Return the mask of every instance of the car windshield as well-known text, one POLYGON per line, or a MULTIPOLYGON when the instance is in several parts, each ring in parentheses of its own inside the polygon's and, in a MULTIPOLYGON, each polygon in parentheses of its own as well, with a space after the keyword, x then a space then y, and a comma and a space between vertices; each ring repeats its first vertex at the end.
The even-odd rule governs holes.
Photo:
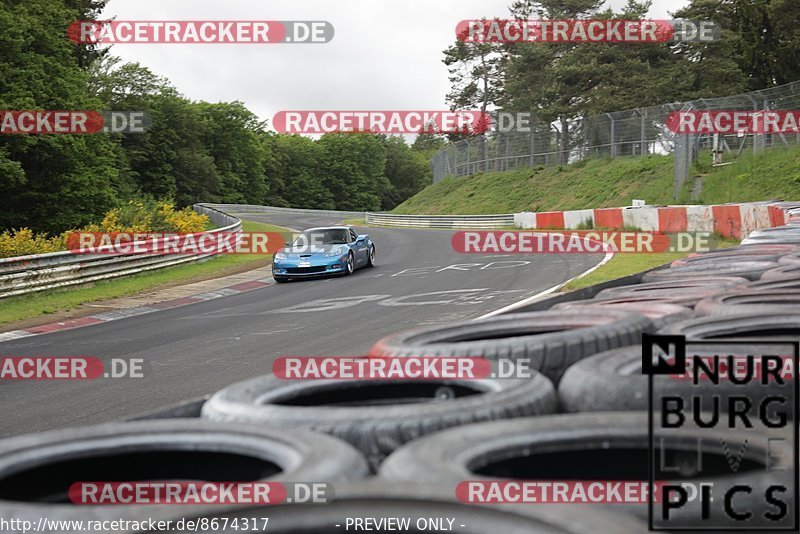
POLYGON ((347 229, 324 229, 304 232, 292 243, 294 247, 327 245, 332 244, 344 244, 348 243, 349 233, 347 229))

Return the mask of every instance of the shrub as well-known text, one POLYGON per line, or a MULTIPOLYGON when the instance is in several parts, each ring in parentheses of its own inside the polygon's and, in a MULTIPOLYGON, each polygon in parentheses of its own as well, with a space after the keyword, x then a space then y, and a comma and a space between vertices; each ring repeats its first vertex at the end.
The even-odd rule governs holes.
POLYGON ((64 250, 65 246, 65 242, 63 236, 49 237, 44 234, 36 234, 31 230, 27 228, 21 228, 17 230, 5 231, 0 234, 0 258, 22 256, 32 254, 39 254, 64 250))
POLYGON ((36 234, 27 228, 2 232, 0 236, 0 258, 37 254, 66 250, 66 239, 69 234, 78 231, 88 232, 159 233, 188 233, 205 231, 210 222, 207 216, 194 212, 190 206, 177 211, 171 202, 147 199, 145 200, 132 200, 122 206, 108 211, 99 223, 90 224, 78 230, 66 231, 59 236, 51 237, 45 234, 36 234))

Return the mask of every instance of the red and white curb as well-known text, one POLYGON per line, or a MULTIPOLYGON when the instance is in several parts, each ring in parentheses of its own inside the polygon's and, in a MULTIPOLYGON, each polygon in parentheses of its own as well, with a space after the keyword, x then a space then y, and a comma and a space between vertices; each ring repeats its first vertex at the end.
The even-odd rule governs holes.
POLYGON ((212 291, 150 304, 146 306, 119 309, 83 317, 50 323, 24 329, 0 333, 0 342, 7 341, 59 331, 73 329, 150 313, 183 306, 263 288, 274 284, 273 278, 261 278, 261 279, 239 283, 212 291))
POLYGON ((788 222, 789 210, 797 207, 798 202, 774 202, 768 201, 717 205, 641 206, 548 212, 527 212, 514 214, 516 226, 525 229, 565 229, 598 228, 614 229, 635 228, 641 231, 651 231, 668 233, 683 232, 714 232, 723 236, 741 239, 756 230, 781 226, 788 222))

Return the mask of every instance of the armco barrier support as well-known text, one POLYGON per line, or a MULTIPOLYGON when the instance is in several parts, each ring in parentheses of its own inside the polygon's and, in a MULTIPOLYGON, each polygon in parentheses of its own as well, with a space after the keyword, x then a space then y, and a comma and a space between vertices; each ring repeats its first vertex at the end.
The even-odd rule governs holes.
MULTIPOLYGON (((164 254, 153 255, 133 254, 76 254, 67 251, 46 254, 0 259, 0 298, 32 293, 45 290, 82 284, 160 269, 166 267, 197 261, 211 256, 213 254, 182 255, 164 254)), ((206 233, 232 232, 237 233, 241 232, 241 220, 207 205, 194 205, 197 212, 205 214, 219 227, 206 233)), ((153 240, 156 244, 162 240, 153 240)))

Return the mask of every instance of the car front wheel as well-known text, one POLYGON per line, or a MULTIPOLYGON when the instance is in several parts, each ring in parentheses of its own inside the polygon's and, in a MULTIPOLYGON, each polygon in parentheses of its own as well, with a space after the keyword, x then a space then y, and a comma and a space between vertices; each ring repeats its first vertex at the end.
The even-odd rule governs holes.
POLYGON ((371 245, 368 254, 367 263, 367 267, 374 267, 375 265, 375 249, 374 245, 371 245))
POLYGON ((345 265, 345 275, 351 275, 354 271, 354 257, 352 252, 350 252, 348 256, 348 258, 345 265))

